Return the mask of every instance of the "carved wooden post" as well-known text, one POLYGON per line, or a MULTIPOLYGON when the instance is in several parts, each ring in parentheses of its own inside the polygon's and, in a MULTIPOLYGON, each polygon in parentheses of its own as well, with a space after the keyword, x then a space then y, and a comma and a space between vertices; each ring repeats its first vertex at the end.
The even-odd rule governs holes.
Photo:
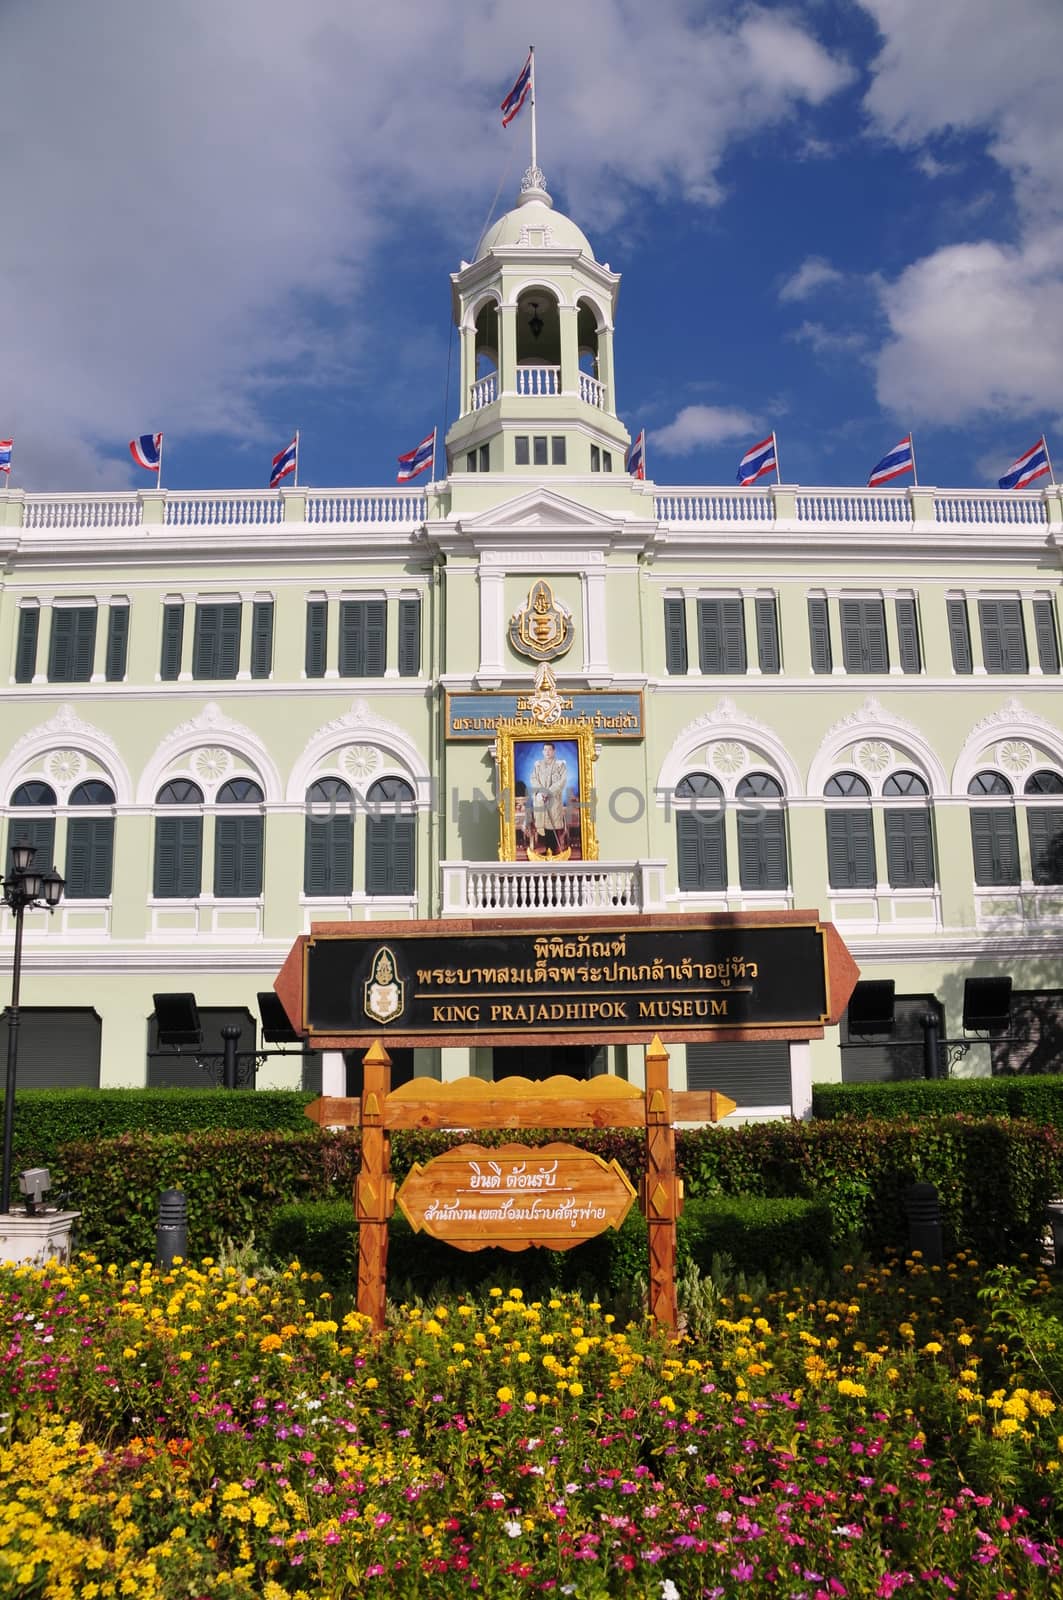
POLYGON ((659 1037, 655 1035, 645 1055, 647 1160, 641 1195, 642 1209, 647 1221, 649 1253, 649 1311, 659 1327, 674 1331, 679 1323, 675 1284, 676 1244, 676 1221, 681 1209, 681 1183, 675 1170, 675 1134, 672 1122, 672 1099, 669 1083, 669 1056, 659 1037))
POLYGON ((359 1247, 357 1301, 358 1310, 370 1318, 376 1331, 383 1330, 385 1320, 388 1241, 388 1220, 394 1207, 394 1184, 390 1174, 390 1135, 384 1124, 385 1102, 391 1086, 391 1058, 381 1043, 375 1040, 363 1057, 363 1090, 361 1098, 361 1168, 354 1187, 354 1208, 359 1227, 359 1247))

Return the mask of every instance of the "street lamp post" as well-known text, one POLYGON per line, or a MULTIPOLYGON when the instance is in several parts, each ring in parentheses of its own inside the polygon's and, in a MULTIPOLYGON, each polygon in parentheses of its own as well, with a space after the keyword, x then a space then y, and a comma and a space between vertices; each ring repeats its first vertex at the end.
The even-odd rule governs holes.
POLYGON ((37 848, 23 839, 10 846, 11 866, 8 876, 2 880, 2 901, 14 914, 15 924, 11 1000, 7 1014, 8 1032, 3 1125, 2 1170, 0 1177, 0 1216, 10 1212, 14 1110, 20 1019, 19 1007, 24 913, 27 909, 42 908, 52 912, 61 900, 65 883, 53 865, 46 874, 32 866, 37 848))

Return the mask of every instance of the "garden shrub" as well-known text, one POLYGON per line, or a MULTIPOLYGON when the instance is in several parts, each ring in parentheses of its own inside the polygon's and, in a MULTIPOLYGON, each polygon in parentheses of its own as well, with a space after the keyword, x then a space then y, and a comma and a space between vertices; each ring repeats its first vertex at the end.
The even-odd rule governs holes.
POLYGON ((881 1119, 961 1114, 971 1117, 1014 1116, 1063 1128, 1063 1075, 1030 1075, 1026 1076, 848 1084, 814 1084, 812 1091, 813 1116, 817 1119, 881 1119))
POLYGON ((287 1204, 279 1207, 272 1214, 267 1249, 279 1265, 296 1260, 311 1274, 318 1273, 333 1291, 354 1288, 357 1278, 358 1228, 351 1201, 338 1199, 287 1204))
POLYGON ((766 1198, 740 1195, 688 1202, 678 1223, 678 1251, 680 1262, 692 1262, 706 1275, 711 1274, 713 1259, 726 1255, 737 1271, 770 1274, 793 1268, 796 1272, 803 1261, 828 1267, 832 1258, 830 1208, 823 1200, 766 1198))

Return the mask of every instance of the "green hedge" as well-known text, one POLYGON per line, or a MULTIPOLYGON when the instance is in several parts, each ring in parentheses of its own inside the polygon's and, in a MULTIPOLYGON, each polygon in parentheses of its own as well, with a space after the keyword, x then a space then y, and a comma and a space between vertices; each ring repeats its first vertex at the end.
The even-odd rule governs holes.
POLYGON ((832 1258, 830 1207, 825 1200, 793 1199, 766 1199, 747 1195, 688 1202, 679 1221, 677 1246, 680 1263, 691 1261, 706 1275, 711 1275, 714 1258, 727 1255, 737 1270, 747 1273, 778 1273, 808 1260, 827 1268, 832 1258))
POLYGON ((1030 1075, 1026 1076, 849 1084, 814 1084, 812 1091, 813 1117, 824 1120, 935 1116, 960 1113, 971 1117, 1010 1116, 1045 1123, 1063 1129, 1063 1075, 1030 1075))

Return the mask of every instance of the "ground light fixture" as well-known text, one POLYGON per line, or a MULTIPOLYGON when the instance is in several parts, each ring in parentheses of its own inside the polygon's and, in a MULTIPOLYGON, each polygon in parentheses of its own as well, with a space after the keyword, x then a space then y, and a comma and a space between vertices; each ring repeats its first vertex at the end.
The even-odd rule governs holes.
POLYGON ((38 849, 26 839, 20 839, 11 845, 9 852, 10 864, 8 875, 1 880, 0 900, 13 913, 15 930, 12 970, 11 1000, 7 1013, 7 1050, 3 1125, 2 1170, 0 1174, 0 1215, 9 1214, 12 1170, 13 1127, 20 1021, 20 991, 24 913, 28 909, 45 909, 51 913, 62 900, 65 882, 53 865, 46 873, 34 865, 38 849))

